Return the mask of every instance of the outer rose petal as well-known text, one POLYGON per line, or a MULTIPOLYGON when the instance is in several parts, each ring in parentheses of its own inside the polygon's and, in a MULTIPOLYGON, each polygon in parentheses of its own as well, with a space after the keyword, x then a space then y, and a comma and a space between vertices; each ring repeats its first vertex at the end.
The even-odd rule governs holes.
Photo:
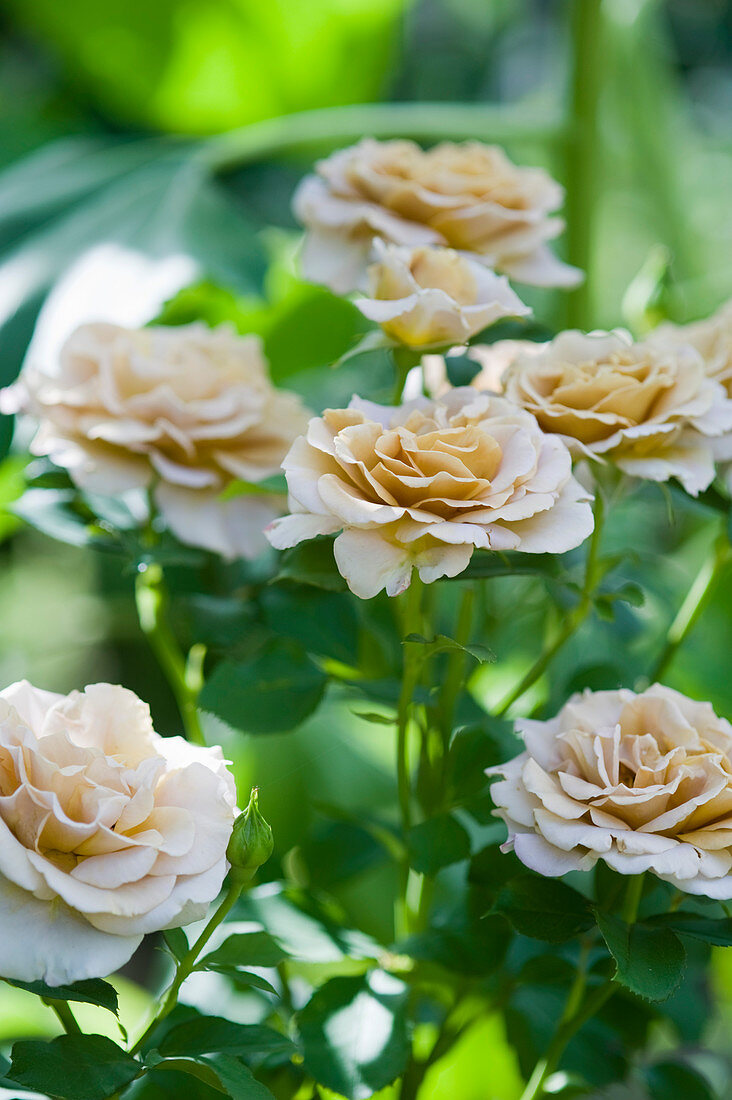
POLYGON ((345 531, 336 538, 334 545, 334 555, 339 570, 353 593, 363 599, 369 599, 385 588, 389 596, 394 596, 404 591, 409 585, 414 561, 405 548, 388 541, 375 531, 354 529, 345 531))
POLYGON ((272 546, 280 550, 291 548, 301 542, 318 536, 331 534, 340 529, 342 525, 338 518, 325 516, 296 513, 276 519, 265 529, 265 533, 272 546))
POLYGON ((125 933, 111 935, 93 928, 88 921, 59 901, 49 904, 18 888, 4 878, 0 878, 0 974, 4 977, 28 982, 43 981, 48 985, 57 986, 112 973, 128 962, 142 939, 142 935, 125 933))
POLYGON ((182 542, 211 550, 228 559, 239 557, 254 558, 266 547, 265 529, 282 508, 275 497, 269 498, 243 494, 224 501, 213 493, 180 487, 162 481, 155 490, 155 499, 169 527, 182 542))

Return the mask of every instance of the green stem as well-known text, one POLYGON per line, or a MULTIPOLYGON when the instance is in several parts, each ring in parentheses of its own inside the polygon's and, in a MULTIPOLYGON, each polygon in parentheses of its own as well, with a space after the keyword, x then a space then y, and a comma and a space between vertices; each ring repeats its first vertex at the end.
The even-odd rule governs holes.
MULTIPOLYGON (((451 735, 455 709, 464 680, 466 655, 458 649, 450 653, 440 696, 440 720, 444 749, 447 749, 451 735)), ((463 592, 454 632, 454 639, 461 647, 469 643, 474 611, 475 593, 472 583, 467 582, 463 592)))
POLYGON ((592 255, 597 211, 597 192, 602 145, 598 116, 603 67, 604 33, 602 0, 574 0, 571 13, 572 78, 570 96, 570 129, 566 146, 564 177, 567 190, 565 203, 567 259, 587 273, 584 283, 566 295, 566 327, 591 327, 594 288, 592 255))
POLYGON ((175 696, 188 741, 205 746, 205 740, 198 714, 197 703, 202 684, 202 666, 205 649, 199 645, 194 646, 186 659, 167 620, 167 613, 169 601, 162 568, 157 562, 139 566, 135 584, 135 594, 139 623, 175 696))
POLYGON ((622 909, 621 916, 624 921, 630 925, 634 924, 637 918, 643 891, 645 877, 644 873, 630 877, 622 909))
POLYGON ((709 554, 703 563, 668 631, 664 648, 651 674, 652 682, 661 681, 678 651, 695 625, 707 604, 715 583, 730 557, 730 544, 724 529, 714 541, 709 554))
POLYGON ((520 105, 453 104, 443 103, 391 103, 346 106, 318 109, 262 121, 208 139, 198 152, 198 160, 207 170, 225 172, 262 159, 299 150, 336 146, 358 140, 365 134, 381 139, 409 137, 429 142, 448 138, 455 141, 479 138, 489 141, 533 144, 537 142, 558 143, 564 138, 564 125, 558 111, 543 112, 520 105))
MULTIPOLYGON (((421 661, 415 644, 405 643, 403 649, 402 685, 397 710, 397 732, 396 763, 398 794, 402 831, 405 839, 412 824, 411 792, 411 771, 409 759, 409 728, 414 692, 419 680, 421 661)), ((402 635, 404 639, 411 633, 418 633, 422 625, 422 603, 423 585, 415 569, 409 588, 403 598, 402 635)), ((409 870, 409 857, 405 846, 401 869, 401 884, 397 915, 397 928, 399 933, 407 933, 409 870)))
POLYGON ((599 559, 599 555, 605 516, 605 503, 601 488, 598 486, 595 494, 594 509, 595 521, 586 559, 584 580, 579 602, 573 612, 565 616, 563 625, 553 640, 527 672, 521 680, 502 701, 494 712, 495 716, 502 717, 541 677, 555 656, 575 633, 585 620, 591 610, 595 591, 602 575, 599 559))
POLYGON ((65 1033, 70 1035, 77 1034, 81 1034, 81 1029, 68 1002, 51 998, 42 998, 44 1004, 54 1012, 62 1026, 65 1033))
POLYGON ((157 1027, 172 1011, 176 1004, 181 986, 193 970, 203 948, 234 906, 240 895, 245 884, 241 879, 234 879, 222 901, 195 942, 177 966, 175 977, 164 996, 159 1010, 148 1026, 130 1050, 130 1054, 137 1054, 157 1027))

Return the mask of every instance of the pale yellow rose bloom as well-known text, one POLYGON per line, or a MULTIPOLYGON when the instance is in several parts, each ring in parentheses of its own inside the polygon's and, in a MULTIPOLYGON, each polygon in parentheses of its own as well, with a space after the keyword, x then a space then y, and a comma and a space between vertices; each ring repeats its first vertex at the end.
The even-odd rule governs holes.
POLYGON ((655 685, 638 695, 629 690, 586 692, 573 696, 554 719, 547 721, 520 719, 516 726, 525 743, 525 751, 509 762, 488 771, 502 778, 490 790, 499 816, 506 822, 510 836, 503 849, 512 849, 525 865, 543 875, 558 876, 573 870, 590 870, 599 859, 621 874, 636 875, 650 870, 682 891, 722 899, 732 898, 732 725, 715 714, 710 704, 696 702, 665 686, 655 685))
POLYGON ((108 974, 124 965, 147 933, 200 920, 218 894, 228 868, 226 852, 235 816, 235 784, 219 749, 192 746, 179 737, 163 738, 154 732, 148 707, 129 690, 109 684, 97 684, 63 697, 21 682, 0 691, 0 973, 3 977, 58 985, 108 974))
POLYGON ((708 378, 698 351, 687 345, 656 344, 650 341, 634 343, 625 332, 592 333, 565 331, 543 347, 539 353, 517 355, 502 378, 505 396, 533 413, 545 431, 561 435, 574 454, 612 463, 630 475, 660 482, 676 477, 693 496, 706 488, 714 478, 718 445, 732 433, 732 403, 720 383, 708 378))
POLYGON ((30 449, 65 467, 80 488, 107 496, 152 486, 155 504, 170 529, 183 542, 213 550, 227 557, 253 557, 266 546, 262 530, 281 509, 281 498, 264 494, 222 495, 236 480, 255 483, 277 474, 283 457, 308 420, 299 397, 272 387, 258 336, 240 337, 227 325, 213 330, 200 323, 183 326, 129 329, 116 325, 99 323, 80 326, 64 344, 56 370, 30 364, 15 385, 0 394, 0 408, 6 412, 26 412, 41 422, 30 449))
POLYGON ((488 266, 520 282, 542 286, 573 286, 583 277, 578 270, 559 261, 546 244, 563 230, 563 221, 552 216, 563 201, 563 189, 542 169, 515 166, 501 148, 468 141, 462 144, 444 142, 426 151, 411 141, 397 140, 381 142, 368 138, 317 163, 315 173, 302 180, 294 199, 294 212, 307 229, 302 261, 304 277, 325 284, 339 294, 365 288, 365 276, 372 241, 377 238, 402 246, 443 245, 475 255, 488 266))
POLYGON ((378 323, 386 335, 397 342, 411 348, 465 344, 473 335, 502 318, 528 315, 531 311, 510 288, 507 280, 467 257, 450 249, 434 247, 405 248, 376 241, 374 245, 375 261, 369 267, 369 297, 357 299, 355 304, 366 317, 378 323))
POLYGON ((558 554, 579 545, 593 530, 593 518, 588 496, 571 474, 571 455, 559 438, 542 433, 533 417, 502 399, 467 388, 453 390, 440 400, 417 399, 393 409, 354 398, 348 409, 329 410, 309 423, 307 435, 296 441, 283 465, 287 476, 292 514, 275 521, 267 533, 274 547, 282 550, 317 535, 339 532, 334 545, 336 564, 353 592, 361 598, 370 598, 383 589, 392 597, 408 588, 414 567, 425 583, 464 572, 475 548, 558 554))
POLYGON ((704 363, 707 375, 717 381, 723 384, 729 396, 732 397, 732 299, 722 305, 713 315, 708 318, 684 325, 678 325, 666 322, 654 329, 649 338, 653 342, 691 345, 698 351, 704 363))

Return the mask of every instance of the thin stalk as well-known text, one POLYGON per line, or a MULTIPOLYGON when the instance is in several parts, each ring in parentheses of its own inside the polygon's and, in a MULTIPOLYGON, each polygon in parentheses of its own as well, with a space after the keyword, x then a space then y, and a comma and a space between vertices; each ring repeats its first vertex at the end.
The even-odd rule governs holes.
POLYGON ((193 970, 202 950, 220 924, 222 923, 237 901, 245 884, 241 879, 234 879, 222 901, 195 942, 177 966, 175 977, 164 996, 159 1010, 148 1026, 129 1051, 133 1054, 137 1054, 155 1029, 172 1011, 176 1004, 181 986, 193 970))
POLYGON ((502 717, 541 677, 555 656, 575 633, 586 619, 592 607, 593 597, 602 574, 599 559, 599 555, 605 516, 605 504, 601 489, 598 487, 595 495, 594 508, 595 523, 588 550, 582 591, 577 607, 565 617, 563 625, 553 640, 542 653, 520 681, 503 700, 494 712, 497 717, 502 717))
POLYGON ((667 671, 677 652, 693 629, 707 604, 712 591, 721 571, 730 558, 730 546, 726 531, 722 531, 714 541, 707 557, 704 561, 667 633, 664 648, 651 673, 651 681, 660 681, 667 671))
MULTIPOLYGON (((412 824, 412 811, 411 770, 409 756, 409 728, 414 692, 419 680, 421 661, 415 646, 406 642, 403 646, 402 684, 397 710, 396 772, 402 831, 405 838, 412 824)), ((403 598, 402 635, 406 638, 410 633, 419 632, 422 622, 422 583, 415 569, 410 586, 403 598)), ((407 932, 409 869, 409 858, 405 848, 401 869, 401 886, 397 914, 397 925, 400 932, 407 932)))
POLYGON ((81 1034, 81 1029, 68 1002, 61 1000, 50 998, 42 998, 44 1004, 54 1012, 62 1026, 65 1033, 69 1035, 77 1034, 81 1034))
POLYGON ((598 109, 602 83, 604 38, 602 0, 574 0, 571 12, 571 41, 572 73, 569 110, 570 128, 565 150, 564 178, 567 191, 565 205, 567 259, 586 273, 585 281, 566 296, 566 327, 591 327, 594 286, 593 249, 597 209, 597 191, 602 144, 598 123, 598 109))
POLYGON ((564 124, 558 111, 542 112, 518 105, 455 104, 439 103, 403 103, 399 104, 369 104, 318 109, 262 121, 208 139, 201 147, 197 159, 208 171, 225 172, 265 158, 293 152, 338 145, 359 140, 366 134, 381 139, 409 137, 423 141, 480 139, 502 143, 558 143, 564 139, 564 124))
POLYGON ((642 896, 645 877, 644 873, 630 877, 621 913, 621 917, 627 924, 631 925, 636 922, 642 896))
MULTIPOLYGON (((450 653, 440 696, 439 710, 444 749, 448 746, 457 702, 464 679, 466 654, 458 650, 450 653)), ((475 597, 474 586, 468 581, 464 589, 458 612, 454 633, 454 640, 461 646, 468 645, 473 620, 475 597)))
POLYGON ((152 649, 176 699, 188 741, 205 746, 205 740, 198 714, 197 702, 202 684, 202 666, 205 649, 199 645, 194 646, 186 659, 170 626, 167 617, 169 600, 162 567, 155 562, 139 567, 135 584, 135 598, 140 626, 152 649))

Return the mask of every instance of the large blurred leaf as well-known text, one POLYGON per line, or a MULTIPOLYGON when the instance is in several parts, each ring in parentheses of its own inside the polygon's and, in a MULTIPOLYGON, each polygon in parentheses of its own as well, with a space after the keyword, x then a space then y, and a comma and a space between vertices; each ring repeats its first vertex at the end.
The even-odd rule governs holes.
POLYGON ((36 1041, 22 1041, 15 1044, 12 1050, 10 1071, 7 1076, 18 1085, 64 1100, 100 1100, 122 1089, 140 1073, 140 1064, 112 1041, 100 1035, 63 1035, 48 1043, 36 1041))
POLYGON ((408 987, 391 975, 378 970, 362 976, 333 978, 318 989, 297 1018, 303 1049, 305 1067, 318 1083, 352 1100, 362 1100, 388 1085, 404 1071, 409 1054, 406 1019, 408 987))
POLYGON ((369 100, 377 96, 390 66, 398 17, 406 0, 269 0, 192 0, 183 7, 175 0, 109 0, 101 5, 92 0, 70 0, 62 6, 51 0, 12 0, 11 9, 16 21, 41 39, 63 62, 76 83, 85 87, 92 101, 124 121, 181 132, 211 132, 298 109, 369 100))

